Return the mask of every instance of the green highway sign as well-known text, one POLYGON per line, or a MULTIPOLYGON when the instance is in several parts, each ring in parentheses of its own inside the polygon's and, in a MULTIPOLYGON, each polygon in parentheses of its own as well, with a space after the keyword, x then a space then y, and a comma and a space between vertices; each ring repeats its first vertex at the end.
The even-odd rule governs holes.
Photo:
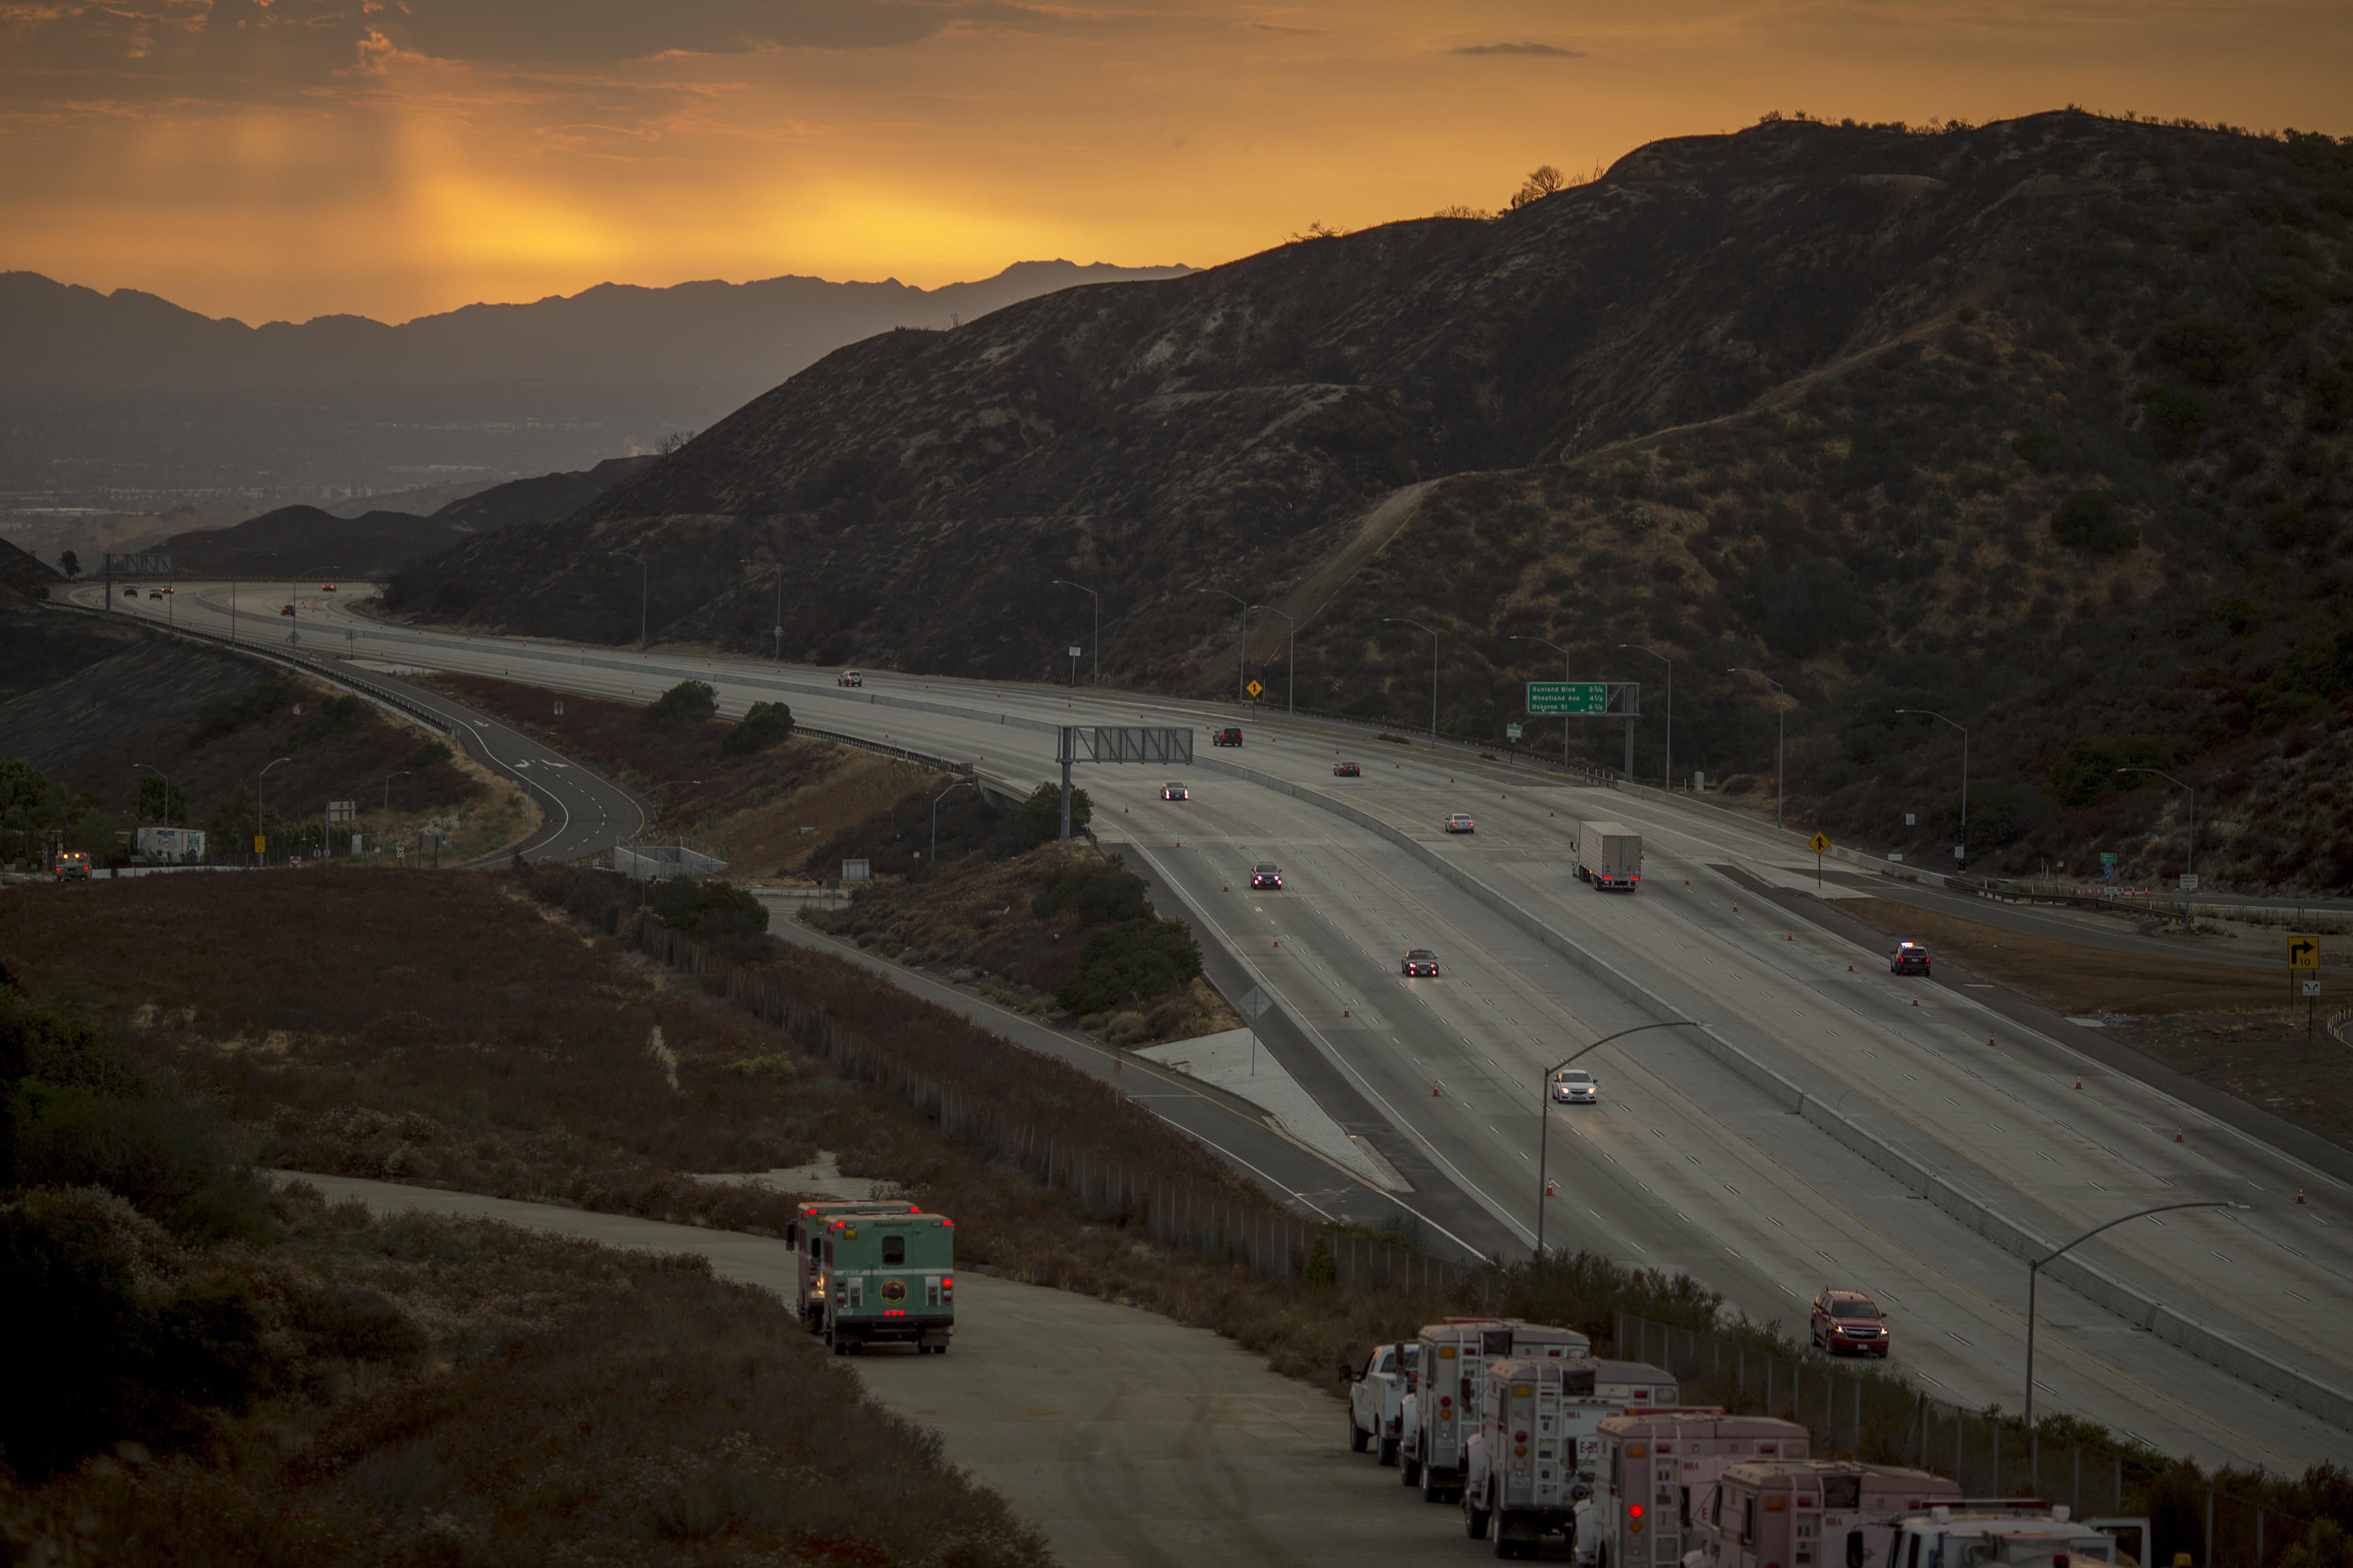
POLYGON ((2119 856, 2117 852, 2102 852, 2100 856, 2101 862, 2105 865, 2114 865, 2118 863, 2119 856))
POLYGON ((1528 682, 1526 689, 1526 711, 1532 715, 1602 715, 1608 712, 1609 683, 1600 681, 1578 682, 1528 682))
POLYGON ((1515 723, 1506 725, 1507 739, 1513 742, 1518 742, 1522 738, 1525 730, 1522 725, 1515 723))

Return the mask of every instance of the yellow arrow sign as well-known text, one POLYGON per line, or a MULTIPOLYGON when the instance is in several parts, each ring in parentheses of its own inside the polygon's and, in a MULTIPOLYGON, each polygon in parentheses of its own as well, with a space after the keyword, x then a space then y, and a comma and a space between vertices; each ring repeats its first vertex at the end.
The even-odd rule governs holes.
POLYGON ((1818 832, 1808 840, 1809 847, 1819 856, 1826 853, 1831 847, 1831 841, 1825 834, 1818 832))
POLYGON ((1246 689, 1249 694, 1253 697, 1261 694, 1263 689, 1261 682, 1252 679, 1248 685, 1246 689))
POLYGON ((2316 969, 2320 966, 2318 943, 2308 938, 2298 938, 2291 941, 2288 946, 2288 964, 2293 969, 2316 969))

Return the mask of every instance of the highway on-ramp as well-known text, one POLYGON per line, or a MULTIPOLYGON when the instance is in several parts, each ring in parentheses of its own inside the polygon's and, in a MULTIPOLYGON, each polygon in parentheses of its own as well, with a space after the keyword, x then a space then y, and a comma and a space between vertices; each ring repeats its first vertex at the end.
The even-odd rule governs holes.
MULTIPOLYGON (((1437 1169, 1519 1246, 1533 1237, 1542 1071, 1584 1042, 1668 1015, 1705 1022, 1710 1032, 1655 1029, 1588 1058, 1605 1083, 1601 1105, 1553 1110, 1546 1241, 1695 1275, 1753 1316, 1795 1325, 1823 1285, 1861 1285, 1893 1309, 1900 1363, 1934 1391, 1971 1405, 2018 1406, 2026 1269, 2019 1258, 1755 1085, 1728 1053, 1743 1051, 1849 1125, 2010 1222, 2052 1239, 2158 1203, 2224 1198, 2252 1206, 2138 1220, 2080 1249, 2102 1274, 2322 1384, 2352 1389, 2353 1192, 2327 1171, 1990 1008, 1972 991, 1892 977, 1875 950, 1758 904, 1749 887, 1796 885, 1788 840, 1736 817, 1630 791, 1599 791, 1428 749, 1382 746, 1217 705, 869 671, 863 689, 838 689, 830 672, 693 653, 642 653, 390 626, 304 602, 364 654, 642 701, 685 677, 712 681, 726 711, 782 696, 808 722, 973 762, 1007 789, 1024 790, 1052 774, 1052 723, 1244 724, 1243 753, 1202 752, 1190 802, 1164 803, 1141 770, 1088 769, 1098 832, 1117 840, 1290 1022, 1293 1075, 1338 1080, 1380 1120, 1387 1146, 1437 1169), (1645 886, 1632 897, 1598 895, 1567 875, 1574 822, 1600 814, 1646 835, 1645 886), (1409 945, 1442 952, 1442 980, 1406 981, 1396 958, 1409 945), (1284 891, 1253 896, 1239 874, 1262 858, 1285 865, 1284 891), (1452 810, 1477 817, 1475 835, 1440 832, 1452 810), (1366 764, 1359 779, 1331 777, 1338 755, 1366 764)), ((2294 1468, 2344 1451, 2347 1432, 2045 1279, 2037 1404, 2099 1419, 2174 1451, 2294 1468)))

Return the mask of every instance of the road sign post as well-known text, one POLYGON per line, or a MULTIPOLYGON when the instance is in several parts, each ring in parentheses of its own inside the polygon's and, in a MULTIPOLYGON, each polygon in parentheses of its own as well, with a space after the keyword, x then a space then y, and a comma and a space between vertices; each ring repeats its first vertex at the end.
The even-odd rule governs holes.
POLYGON ((1251 1046, 1250 1076, 1255 1077, 1255 1064, 1258 1047, 1255 1026, 1258 1018, 1272 1006, 1271 1001, 1260 987, 1254 985, 1238 1003, 1238 1006, 1246 1016, 1251 1034, 1251 1046))
POLYGON ((1822 858, 1832 845, 1825 834, 1818 831, 1808 841, 1808 846, 1817 854, 1817 879, 1819 891, 1822 885, 1822 858))
MULTIPOLYGON (((2291 938, 2288 946, 2288 963, 2291 983, 2299 978, 2297 971, 2315 971, 2316 976, 2305 979, 2304 994, 2307 998, 2318 995, 2318 982, 2316 974, 2320 963, 2319 944, 2316 939, 2306 937, 2291 938)), ((2308 1003, 2308 1036, 2311 1007, 2308 1003)), ((2291 1003, 2295 997, 2291 991, 2291 1003)))
POLYGON ((1640 682, 1583 681, 1528 681, 1525 686, 1525 710, 1531 716, 1596 717, 1620 717, 1626 721, 1624 774, 1630 778, 1632 773, 1634 724, 1640 718, 1640 682))

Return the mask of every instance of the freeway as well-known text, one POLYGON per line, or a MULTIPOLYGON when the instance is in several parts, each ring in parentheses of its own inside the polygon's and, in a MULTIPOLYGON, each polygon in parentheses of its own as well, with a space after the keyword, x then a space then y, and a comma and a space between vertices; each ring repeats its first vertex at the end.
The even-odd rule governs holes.
MULTIPOLYGON (((1730 816, 1636 792, 1602 792, 1441 752, 1366 744, 1305 725, 1244 717, 1252 781, 1207 749, 1191 803, 1160 803, 1155 778, 1103 769, 1087 777, 1102 834, 1118 838, 1243 975, 1275 997, 1295 1033, 1272 1046, 1296 1079, 1339 1083, 1379 1121, 1382 1153, 1439 1173, 1516 1246, 1533 1239, 1541 1073, 1577 1044, 1672 1013, 1693 1019, 1975 1200, 2052 1239, 2152 1204, 2226 1197, 2251 1208, 2168 1215, 2114 1231, 2082 1250, 2101 1273, 2340 1390, 2353 1385, 2345 1308, 2353 1296, 2352 1190, 2326 1171, 1993 1008, 1965 986, 1897 981, 1875 948, 1785 919, 1746 889, 1796 884, 1788 838, 1730 816), (1631 898, 1597 895, 1566 875, 1569 831, 1591 814, 1621 819, 1646 835, 1645 887, 1631 898), (1437 947, 1448 961, 1442 980, 1406 982, 1395 966, 1404 946, 1437 947), (1253 896, 1234 875, 1259 858, 1284 864, 1286 890, 1253 896), (1564 942, 1629 980, 1613 987, 1564 956, 1564 942), (1475 836, 1441 835, 1440 816, 1460 809, 1479 816, 1475 836), (1335 781, 1329 764, 1344 752, 1366 776, 1335 781), (1318 805, 1345 793, 1360 819, 1318 805)), ((1823 1284, 1860 1284, 1893 1309, 1905 1369, 1957 1402, 2015 1408, 2026 1271, 2015 1258, 1757 1089, 1691 1031, 1664 1028, 1597 1052, 1602 1105, 1552 1110, 1546 1241, 1694 1275, 1753 1317, 1793 1323, 1823 1284)), ((302 611, 343 633, 361 653, 640 701, 686 676, 712 681, 726 711, 782 694, 813 723, 965 758, 1014 790, 1051 775, 1051 723, 1125 721, 1208 727, 1237 719, 1229 706, 871 672, 863 690, 841 691, 828 672, 688 652, 639 653, 386 626, 306 598, 302 611)), ((2343 1451, 2347 1433, 2045 1281, 2037 1402, 2109 1423, 2169 1450, 2293 1468, 2343 1451)), ((218 619, 226 596, 207 592, 200 612, 218 619)))
MULTIPOLYGON (((540 826, 522 844, 480 862, 503 864, 515 853, 530 860, 567 860, 589 856, 635 837, 649 821, 643 802, 620 785, 510 726, 394 674, 371 668, 360 672, 370 684, 392 690, 441 720, 470 757, 525 790, 539 809, 540 826)), ((174 596, 158 613, 146 607, 152 601, 120 601, 121 609, 190 630, 221 635, 229 624, 198 584, 174 596)), ((265 642, 248 614, 244 639, 258 651, 297 653, 312 659, 334 659, 338 642, 349 653, 353 644, 338 636, 315 635, 306 641, 289 645, 280 626, 269 626, 265 642)), ((72 595, 77 601, 97 608, 91 585, 84 584, 72 595)))

